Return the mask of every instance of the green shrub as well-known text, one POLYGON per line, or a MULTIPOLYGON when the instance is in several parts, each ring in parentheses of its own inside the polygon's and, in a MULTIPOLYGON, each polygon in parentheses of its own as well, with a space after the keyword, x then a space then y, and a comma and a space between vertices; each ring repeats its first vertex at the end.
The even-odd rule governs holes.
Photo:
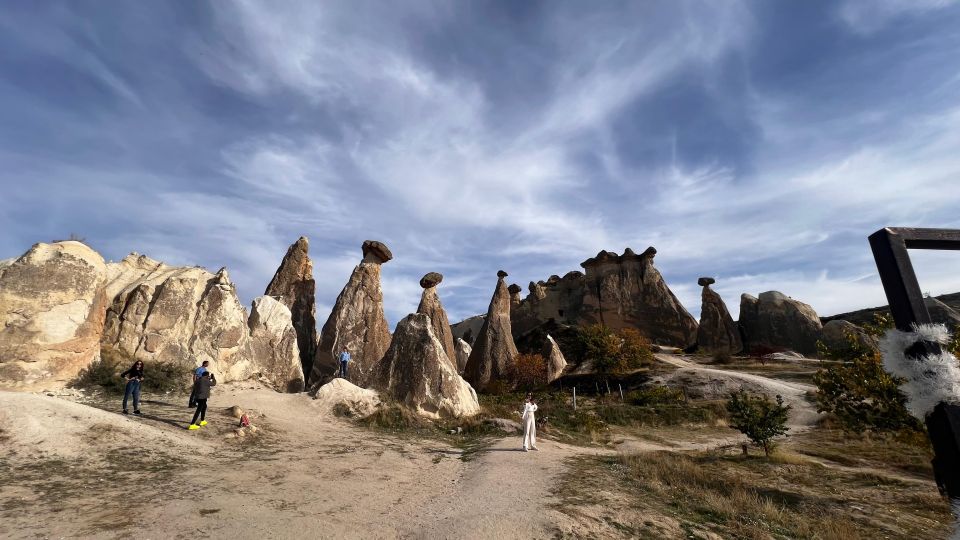
POLYGON ((628 402, 634 405, 643 406, 666 404, 675 404, 683 402, 684 398, 682 390, 665 386, 659 385, 657 386, 650 386, 629 392, 625 396, 628 402))
POLYGON ((649 341, 637 330, 630 328, 626 328, 616 332, 603 325, 592 325, 581 329, 581 336, 584 343, 584 361, 591 361, 596 371, 602 374, 617 374, 631 371, 652 364, 653 360, 653 354, 649 341))
POLYGON ((729 414, 730 426, 738 430, 744 434, 756 445, 763 448, 765 454, 768 458, 774 446, 773 439, 778 436, 785 435, 788 429, 786 424, 791 406, 783 404, 783 398, 778 395, 775 403, 763 395, 752 396, 741 389, 737 392, 732 393, 726 407, 729 414))
POLYGON ((733 358, 729 352, 724 351, 720 351, 713 354, 712 361, 713 364, 723 365, 727 365, 733 363, 733 358))
MULTIPOLYGON (((110 393, 123 393, 127 381, 119 375, 132 366, 135 361, 130 355, 111 347, 101 347, 100 358, 81 371, 71 385, 75 387, 99 387, 110 393)), ((186 363, 164 363, 145 362, 145 375, 142 387, 142 392, 164 393, 176 391, 184 391, 190 388, 192 366, 186 363)))

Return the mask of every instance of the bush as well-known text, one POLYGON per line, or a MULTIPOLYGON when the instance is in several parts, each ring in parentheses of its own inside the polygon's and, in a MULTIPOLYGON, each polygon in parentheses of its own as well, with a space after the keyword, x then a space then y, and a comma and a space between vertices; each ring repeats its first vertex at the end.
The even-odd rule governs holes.
MULTIPOLYGON (((832 350, 818 342, 818 348, 822 357, 845 362, 818 371, 814 376, 814 382, 818 388, 816 398, 819 412, 828 412, 838 419, 844 430, 859 433, 869 430, 880 431, 921 430, 922 426, 906 409, 906 396, 898 389, 903 380, 893 376, 884 370, 880 353, 861 345, 854 335, 847 333, 845 346, 840 350, 832 350)), ((893 326, 889 315, 874 314, 874 323, 862 326, 869 335, 879 337, 893 326)))
POLYGON ((612 374, 623 373, 649 365, 653 362, 653 354, 648 340, 636 330, 631 328, 626 328, 616 332, 602 325, 592 325, 581 330, 581 336, 584 343, 585 361, 592 361, 596 372, 603 374, 612 374))
MULTIPOLYGON (((71 386, 78 387, 100 387, 111 393, 123 393, 127 381, 120 377, 121 373, 128 369, 136 361, 133 357, 117 349, 110 347, 101 347, 100 357, 79 373, 71 386)), ((145 362, 145 375, 142 387, 143 392, 165 393, 175 391, 184 391, 190 387, 192 366, 185 363, 169 363, 145 362)))
POLYGON ((731 364, 733 360, 732 356, 726 351, 715 352, 712 358, 712 364, 726 365, 731 364))
POLYGON ((646 406, 664 404, 676 404, 684 402, 684 398, 682 390, 665 386, 652 386, 629 392, 626 397, 631 404, 641 406, 646 406))
POLYGON ((773 439, 778 436, 785 435, 788 429, 786 424, 791 406, 783 404, 783 398, 778 395, 775 403, 762 395, 752 396, 742 390, 732 393, 726 406, 730 419, 730 426, 744 434, 756 445, 762 448, 768 458, 774 446, 773 439))
POLYGON ((547 367, 545 359, 539 354, 521 354, 516 357, 507 377, 515 384, 517 389, 524 391, 529 391, 544 386, 547 382, 547 367))

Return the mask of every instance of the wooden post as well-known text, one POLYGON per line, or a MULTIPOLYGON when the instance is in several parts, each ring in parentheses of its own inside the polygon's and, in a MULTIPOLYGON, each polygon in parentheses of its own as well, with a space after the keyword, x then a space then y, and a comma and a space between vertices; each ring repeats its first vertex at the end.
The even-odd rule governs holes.
POLYGON ((608 379, 605 379, 606 391, 607 395, 611 394, 610 393, 610 390, 609 383, 608 379))
POLYGON ((599 387, 597 382, 595 379, 595 392, 599 397, 599 387))
POLYGON ((576 390, 576 386, 574 386, 573 389, 573 408, 575 412, 577 409, 577 403, 576 390))
POLYGON ((618 383, 618 384, 621 400, 622 403, 624 401, 624 397, 622 388, 622 384, 618 383))

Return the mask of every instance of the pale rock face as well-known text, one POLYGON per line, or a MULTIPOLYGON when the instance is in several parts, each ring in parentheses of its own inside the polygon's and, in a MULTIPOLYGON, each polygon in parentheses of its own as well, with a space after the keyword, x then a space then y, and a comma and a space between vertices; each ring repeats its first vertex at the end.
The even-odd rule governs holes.
POLYGON ((741 297, 741 304, 739 325, 743 333, 744 345, 747 350, 759 346, 790 349, 810 357, 817 355, 816 343, 821 338, 822 326, 819 318, 811 306, 791 298, 777 291, 769 291, 760 294, 759 299, 745 293, 741 297))
POLYGON ((730 314, 721 296, 710 288, 710 284, 716 282, 711 278, 701 278, 698 283, 703 286, 701 316, 697 336, 697 347, 705 352, 735 354, 741 352, 743 348, 739 327, 730 314))
POLYGON ((364 417, 374 413, 381 403, 378 392, 368 389, 361 388, 342 378, 336 378, 320 387, 315 396, 314 404, 325 414, 332 414, 334 408, 338 405, 345 405, 354 416, 364 417))
POLYGON ((505 275, 498 275, 498 281, 485 319, 474 344, 464 371, 464 376, 474 388, 485 390, 491 382, 505 382, 518 354, 512 335, 510 312, 510 294, 504 280, 505 275))
POLYGON ((862 329, 858 326, 848 321, 839 319, 827 322, 822 329, 822 341, 826 347, 834 351, 841 351, 849 348, 850 344, 846 335, 852 335, 855 341, 862 347, 867 350, 878 351, 878 341, 869 335, 862 329))
POLYGON ((248 342, 251 369, 256 375, 279 391, 288 392, 301 392, 305 385, 297 342, 297 334, 293 324, 290 311, 286 306, 270 296, 260 296, 253 301, 249 322, 250 338, 248 342))
POLYGON ((310 373, 316 352, 317 340, 315 306, 315 283, 313 275, 313 265, 309 255, 309 243, 307 238, 301 236, 288 250, 264 294, 277 298, 291 311, 294 328, 296 329, 302 371, 305 375, 310 373))
POLYGON ((473 316, 451 325, 451 330, 455 339, 462 339, 472 346, 481 329, 486 318, 486 314, 482 314, 473 316))
POLYGON ((547 339, 544 345, 544 350, 543 355, 546 361, 547 367, 547 384, 551 383, 561 377, 567 366, 567 363, 556 341, 548 334, 547 339))
MULTIPOLYGON (((447 356, 452 361, 456 361, 456 353, 452 333, 447 315, 436 291, 436 286, 443 278, 437 273, 430 273, 421 280, 421 286, 425 285, 421 300, 416 312, 427 315, 430 319, 434 331, 440 340, 447 356)), ((452 364, 455 370, 457 365, 452 364)))
POLYGON ((464 371, 472 349, 471 345, 462 339, 458 338, 455 345, 456 349, 457 372, 462 375, 464 371))
POLYGON ((379 242, 367 241, 363 245, 364 259, 355 269, 338 297, 329 317, 323 326, 311 374, 308 378, 311 385, 322 382, 332 377, 338 369, 336 357, 342 350, 347 350, 352 357, 347 371, 349 380, 359 386, 366 386, 372 368, 383 356, 390 344, 391 338, 388 324, 384 314, 381 281, 381 262, 389 261, 392 256, 386 246, 379 242))
POLYGON ((440 341, 433 331, 429 316, 421 313, 408 315, 399 323, 387 353, 374 369, 370 381, 371 386, 422 416, 433 419, 472 416, 480 412, 477 396, 473 388, 457 374, 440 341))
POLYGON ((81 242, 65 241, 51 244, 36 244, 20 258, 4 262, 0 267, 0 388, 30 390, 61 387, 71 380, 99 354, 99 339, 107 303, 104 287, 106 279, 106 266, 101 256, 81 242))

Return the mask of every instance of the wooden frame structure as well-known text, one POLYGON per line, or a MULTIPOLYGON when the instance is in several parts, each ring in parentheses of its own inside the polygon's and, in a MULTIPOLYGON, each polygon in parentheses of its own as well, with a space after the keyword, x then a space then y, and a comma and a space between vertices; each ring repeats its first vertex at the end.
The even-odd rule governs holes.
MULTIPOLYGON (((896 327, 904 331, 911 331, 914 324, 928 324, 932 322, 907 250, 911 249, 960 250, 960 230, 921 228, 884 228, 869 236, 869 241, 896 327)), ((935 454, 932 465, 940 492, 952 498, 960 498, 960 405, 941 403, 924 419, 935 454)), ((937 343, 921 342, 906 352, 912 356, 941 353, 941 348, 937 343)))

